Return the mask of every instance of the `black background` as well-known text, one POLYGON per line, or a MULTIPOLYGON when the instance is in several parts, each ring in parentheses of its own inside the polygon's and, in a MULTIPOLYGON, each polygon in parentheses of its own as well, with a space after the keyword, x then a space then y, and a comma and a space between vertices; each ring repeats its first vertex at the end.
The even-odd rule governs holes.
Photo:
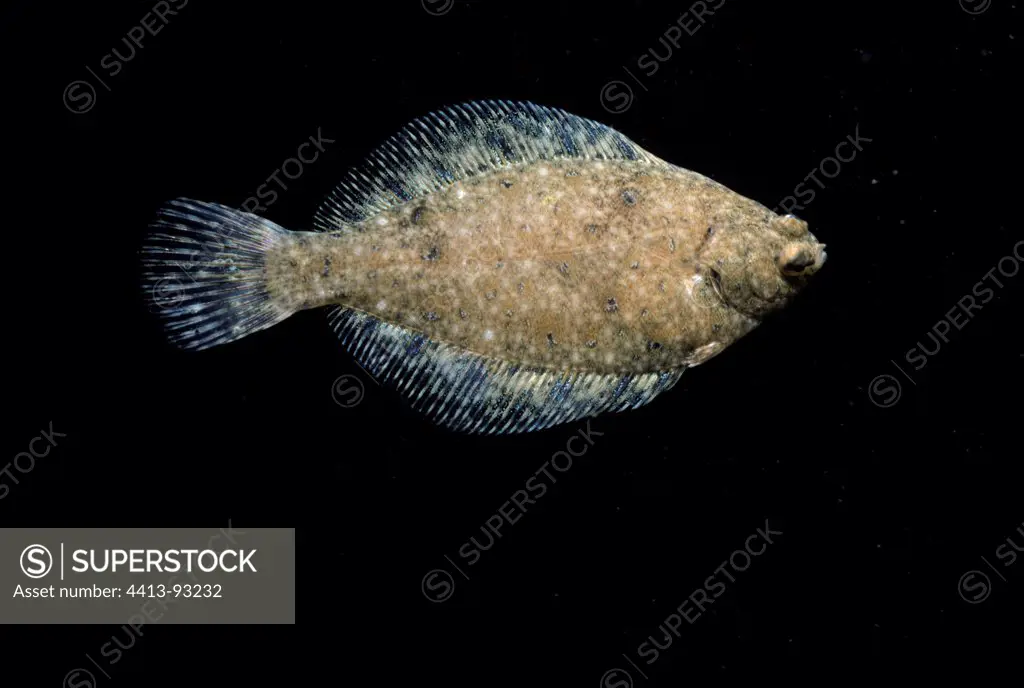
MULTIPOLYGON (((2 439, 9 458, 50 423, 67 437, 0 501, 0 525, 16 526, 295 526, 298 530, 297 628, 149 627, 100 685, 210 680, 364 683, 598 685, 606 670, 627 668, 636 686, 809 674, 833 678, 857 671, 929 673, 956 663, 979 677, 1018 661, 1024 561, 1005 569, 993 552, 1024 520, 1020 475, 1021 298, 1024 275, 1001 279, 1005 286, 917 372, 902 358, 957 302, 1024 238, 1019 209, 1021 8, 1000 0, 973 16, 958 2, 728 2, 649 77, 636 64, 691 4, 458 1, 442 16, 443 3, 239 3, 191 1, 113 78, 99 63, 155 3, 13 4, 3 10, 6 87, 5 281, 7 410, 2 439), (829 262, 796 303, 644 409, 594 420, 595 445, 470 568, 457 550, 578 430, 573 424, 523 437, 476 438, 452 435, 428 425, 368 378, 339 347, 321 312, 305 312, 270 330, 218 349, 186 355, 166 346, 137 289, 137 249, 158 205, 179 195, 238 206, 312 134, 335 140, 264 214, 286 228, 307 229, 318 201, 348 169, 409 120, 446 105, 484 98, 528 100, 605 122, 657 155, 774 207, 855 129, 872 141, 799 213, 828 247, 829 262), (782 535, 643 673, 625 664, 644 640, 767 519, 782 535), (106 79, 88 113, 73 113, 60 100, 70 81, 94 80, 87 67, 106 79), (360 405, 342 409, 331 397, 332 384, 340 375, 356 375, 366 388, 360 405), (420 583, 432 568, 454 574, 454 595, 442 602, 427 601, 420 583), (992 596, 970 605, 957 592, 962 573, 988 572, 992 596), (601 91, 613 79, 631 84, 635 97, 626 112, 608 112, 601 91), (900 400, 887 409, 871 402, 871 382, 884 373, 902 384, 900 400)), ((4 643, 8 668, 28 667, 24 684, 54 686, 120 629, 100 626, 69 629, 18 628, 4 643)))

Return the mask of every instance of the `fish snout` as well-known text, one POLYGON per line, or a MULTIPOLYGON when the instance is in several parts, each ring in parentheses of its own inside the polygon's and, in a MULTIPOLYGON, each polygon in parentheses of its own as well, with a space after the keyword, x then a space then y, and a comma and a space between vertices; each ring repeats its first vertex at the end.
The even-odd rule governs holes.
POLYGON ((811 276, 821 268, 827 257, 824 244, 811 244, 804 242, 793 242, 784 246, 777 259, 778 270, 787 277, 811 276))

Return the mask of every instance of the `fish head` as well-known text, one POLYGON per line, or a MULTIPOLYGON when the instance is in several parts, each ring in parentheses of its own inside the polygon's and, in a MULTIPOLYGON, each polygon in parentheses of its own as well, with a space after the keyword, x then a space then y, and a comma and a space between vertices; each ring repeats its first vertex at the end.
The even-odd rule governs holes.
POLYGON ((702 253, 703 262, 709 266, 709 273, 720 299, 747 317, 760 320, 771 312, 782 308, 807 284, 809 280, 824 264, 827 257, 824 247, 808 229, 807 223, 793 215, 773 216, 767 221, 722 223, 722 228, 709 238, 707 247, 702 253))

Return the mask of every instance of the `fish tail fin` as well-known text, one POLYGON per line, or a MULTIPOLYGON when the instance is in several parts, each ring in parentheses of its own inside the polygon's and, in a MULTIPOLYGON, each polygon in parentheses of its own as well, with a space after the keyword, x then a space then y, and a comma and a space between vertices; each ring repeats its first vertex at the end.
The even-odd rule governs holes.
POLYGON ((163 322, 169 340, 182 349, 199 350, 230 342, 278 323, 291 315, 295 310, 284 305, 268 291, 264 256, 289 234, 288 230, 255 215, 217 204, 177 198, 161 208, 142 249, 144 297, 163 322))

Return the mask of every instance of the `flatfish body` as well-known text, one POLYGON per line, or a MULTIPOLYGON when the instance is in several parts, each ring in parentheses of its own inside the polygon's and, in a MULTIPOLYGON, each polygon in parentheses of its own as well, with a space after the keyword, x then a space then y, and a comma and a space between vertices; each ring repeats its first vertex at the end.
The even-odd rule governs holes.
POLYGON ((461 105, 415 121, 384 145, 334 190, 316 213, 312 231, 291 232, 255 215, 196 201, 174 201, 162 213, 144 253, 147 287, 159 286, 171 338, 185 348, 199 349, 227 342, 276 323, 299 310, 333 305, 331 320, 343 342, 370 374, 398 391, 435 422, 460 432, 526 432, 602 413, 641 406, 674 385, 685 370, 714 356, 788 301, 826 260, 823 248, 797 217, 783 217, 699 174, 668 164, 608 127, 560 111, 524 103, 490 102, 461 105), (176 294, 166 288, 176 258, 189 255, 191 281, 176 294))

